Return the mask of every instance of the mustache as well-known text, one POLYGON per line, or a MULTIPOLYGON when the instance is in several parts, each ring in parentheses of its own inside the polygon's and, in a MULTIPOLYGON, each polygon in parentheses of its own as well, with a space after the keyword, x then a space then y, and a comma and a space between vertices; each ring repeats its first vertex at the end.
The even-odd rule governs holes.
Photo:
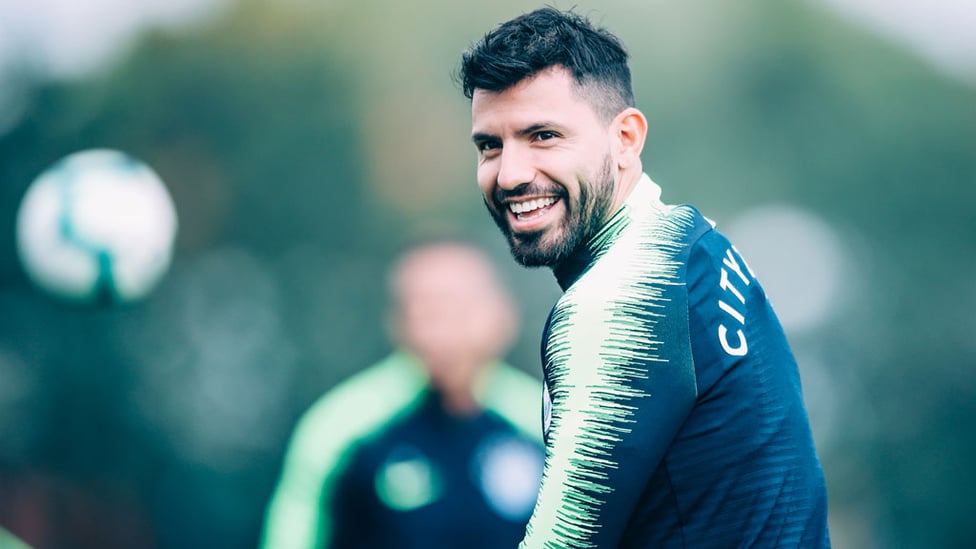
POLYGON ((529 183, 525 183, 513 189, 509 190, 498 188, 492 193, 492 198, 495 203, 499 204, 511 199, 516 199, 527 196, 535 196, 548 195, 563 198, 569 195, 564 187, 557 185, 547 186, 529 183))

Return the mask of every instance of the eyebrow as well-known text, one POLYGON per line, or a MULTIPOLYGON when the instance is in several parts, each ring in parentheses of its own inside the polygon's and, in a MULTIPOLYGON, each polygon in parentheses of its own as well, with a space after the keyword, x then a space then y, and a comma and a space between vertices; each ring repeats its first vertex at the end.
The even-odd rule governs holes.
POLYGON ((477 143, 482 142, 490 140, 496 140, 499 138, 495 135, 484 133, 475 133, 471 135, 472 142, 477 143))
POLYGON ((547 128, 552 128, 556 126, 554 123, 548 122, 540 122, 542 123, 537 123, 522 129, 516 132, 516 136, 523 137, 547 128))

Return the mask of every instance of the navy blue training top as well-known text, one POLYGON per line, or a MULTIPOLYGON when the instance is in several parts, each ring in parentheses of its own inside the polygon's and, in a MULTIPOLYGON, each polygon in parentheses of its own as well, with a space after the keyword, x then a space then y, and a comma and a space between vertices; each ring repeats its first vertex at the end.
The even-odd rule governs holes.
POLYGON ((269 505, 260 547, 267 549, 343 549, 355 547, 408 549, 413 547, 474 548, 514 547, 522 535, 536 498, 543 459, 543 448, 538 426, 538 406, 543 387, 536 380, 503 362, 485 369, 474 390, 482 412, 465 418, 450 414, 441 406, 422 365, 408 353, 398 352, 345 380, 320 398, 302 416, 289 443, 280 480, 269 505))
POLYGON ((782 329, 758 281, 734 247, 695 208, 662 204, 659 189, 645 174, 626 202, 594 239, 553 271, 565 293, 553 307, 542 339, 545 386, 544 427, 547 455, 540 495, 521 547, 610 548, 828 547, 826 487, 802 397, 798 369, 782 329))
POLYGON ((436 394, 430 391, 415 408, 371 439, 362 442, 339 473, 335 491, 325 507, 332 510, 335 534, 328 547, 335 549, 428 549, 432 548, 487 549, 515 547, 522 536, 536 497, 542 462, 542 448, 533 440, 518 432, 503 418, 488 410, 469 417, 457 417, 446 412, 436 394))

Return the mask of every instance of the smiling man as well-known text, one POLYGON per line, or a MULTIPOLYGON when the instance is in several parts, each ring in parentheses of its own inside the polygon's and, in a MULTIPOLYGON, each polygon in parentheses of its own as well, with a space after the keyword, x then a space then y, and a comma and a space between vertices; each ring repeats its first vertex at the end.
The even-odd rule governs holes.
POLYGON ((545 468, 538 500, 521 547, 829 547, 825 483, 803 402, 798 369, 780 325, 756 277, 734 247, 694 207, 663 204, 659 187, 644 173, 640 157, 647 130, 647 120, 635 106, 626 51, 615 36, 574 13, 545 8, 518 17, 495 28, 463 55, 459 76, 465 95, 471 99, 472 139, 478 151, 477 180, 489 212, 509 242, 514 258, 526 266, 551 266, 564 293, 552 309, 543 336, 545 468))
MULTIPOLYGON (((480 153, 478 180, 490 212, 509 241, 516 259, 528 266, 556 264, 597 233, 613 209, 618 208, 640 173, 640 166, 630 163, 630 183, 615 189, 613 160, 606 143, 601 141, 607 124, 586 101, 581 101, 568 70, 551 66, 501 93, 477 90, 472 105, 475 122, 473 140, 480 153), (535 178, 532 172, 537 170, 546 177, 535 178)), ((624 119, 631 148, 637 147, 644 118, 632 108, 631 117, 624 119)))

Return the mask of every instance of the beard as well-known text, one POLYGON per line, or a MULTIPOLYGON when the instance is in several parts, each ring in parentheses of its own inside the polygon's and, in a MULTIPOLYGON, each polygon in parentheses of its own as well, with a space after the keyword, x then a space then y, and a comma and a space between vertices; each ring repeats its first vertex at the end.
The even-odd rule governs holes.
POLYGON ((508 212, 501 199, 534 193, 529 187, 520 188, 510 192, 498 191, 492 196, 493 205, 486 202, 486 206, 499 229, 508 240, 512 255, 517 262, 527 267, 556 266, 572 255, 575 251, 588 242, 599 232, 608 218, 613 201, 614 180, 612 170, 612 159, 609 154, 604 159, 602 170, 589 180, 580 178, 578 197, 571 200, 564 186, 559 185, 557 195, 565 204, 566 215, 555 225, 532 233, 514 233, 508 223, 508 212))

